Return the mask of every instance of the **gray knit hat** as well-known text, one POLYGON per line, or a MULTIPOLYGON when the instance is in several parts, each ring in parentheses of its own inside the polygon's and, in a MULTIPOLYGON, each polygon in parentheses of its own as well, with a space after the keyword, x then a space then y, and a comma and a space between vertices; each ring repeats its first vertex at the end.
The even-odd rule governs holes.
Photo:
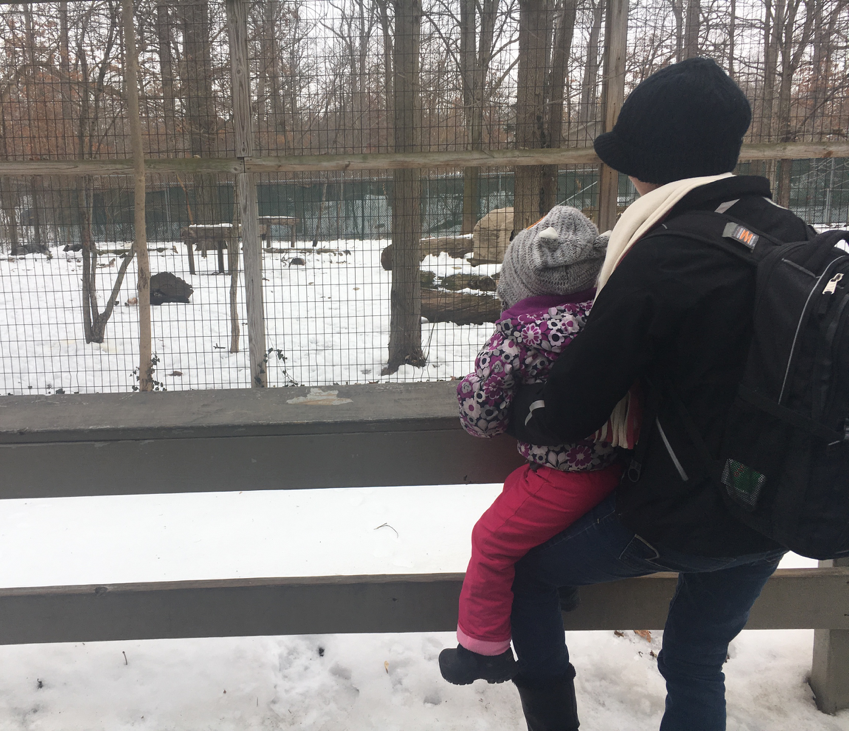
POLYGON ((567 295, 591 288, 595 282, 604 260, 608 237, 599 235, 596 226, 577 209, 566 206, 556 206, 542 219, 532 226, 517 233, 506 251, 497 286, 497 293, 506 308, 525 298, 543 295, 567 295))

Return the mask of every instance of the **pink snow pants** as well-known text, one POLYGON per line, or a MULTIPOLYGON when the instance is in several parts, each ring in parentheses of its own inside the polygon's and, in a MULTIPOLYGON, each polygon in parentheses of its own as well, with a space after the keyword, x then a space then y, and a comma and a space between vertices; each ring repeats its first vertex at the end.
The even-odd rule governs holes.
POLYGON ((528 464, 517 469, 507 477, 502 492, 475 525, 472 534, 472 554, 460 595, 457 637, 460 644, 467 649, 483 655, 499 655, 509 648, 511 637, 510 621, 515 563, 532 548, 545 542, 563 530, 607 497, 619 483, 622 467, 617 464, 598 471, 582 472, 563 472, 547 467, 528 464))

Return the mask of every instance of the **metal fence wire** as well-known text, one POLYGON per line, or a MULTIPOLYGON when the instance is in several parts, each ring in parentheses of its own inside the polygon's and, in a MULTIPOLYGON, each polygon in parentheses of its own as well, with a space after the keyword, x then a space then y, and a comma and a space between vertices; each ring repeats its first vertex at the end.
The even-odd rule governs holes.
MULTIPOLYGON (((636 195, 624 177, 606 193, 591 143, 604 128, 612 100, 664 65, 695 55, 711 56, 736 79, 752 103, 753 119, 738 172, 768 175, 778 201, 819 226, 845 225, 849 216, 849 3, 845 0, 630 0, 226 0, 138 0, 131 11, 140 71, 136 83, 146 171, 145 230, 151 270, 151 386, 169 390, 453 379, 468 373, 501 308, 494 289, 510 233, 534 222, 557 203, 575 206, 597 221, 609 221, 636 195)), ((145 386, 140 358, 139 258, 134 255, 134 189, 126 72, 128 44, 119 1, 0 2, 0 394, 122 392, 145 386)))

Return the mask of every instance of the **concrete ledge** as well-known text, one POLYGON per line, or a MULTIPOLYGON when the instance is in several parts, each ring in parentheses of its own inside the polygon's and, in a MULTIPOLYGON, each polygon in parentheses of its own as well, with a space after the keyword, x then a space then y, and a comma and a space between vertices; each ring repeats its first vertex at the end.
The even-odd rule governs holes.
POLYGON ((0 402, 0 498, 24 498, 308 488, 497 483, 522 462, 512 438, 476 439, 463 432, 457 414, 455 382, 338 387, 321 389, 302 388, 72 396, 3 397, 0 402))
POLYGON ((459 425, 455 382, 428 382, 412 384, 378 384, 314 388, 308 387, 75 395, 8 396, 0 398, 0 445, 66 441, 116 441, 132 439, 172 439, 326 434, 353 429, 357 431, 440 429, 463 432, 459 425))

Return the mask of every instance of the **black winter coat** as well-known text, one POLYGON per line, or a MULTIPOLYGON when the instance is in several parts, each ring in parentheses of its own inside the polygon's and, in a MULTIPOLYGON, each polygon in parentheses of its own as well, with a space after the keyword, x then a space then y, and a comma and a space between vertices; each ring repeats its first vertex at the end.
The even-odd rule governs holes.
MULTIPOLYGON (((555 435, 562 442, 576 441, 603 425, 617 403, 636 381, 670 384, 687 408, 708 446, 718 455, 723 425, 742 376, 751 333, 756 269, 718 247, 684 238, 668 236, 638 241, 624 257, 597 298, 584 330, 556 362, 545 385, 534 395, 517 400, 510 432, 521 439, 545 441, 539 434, 555 435), (546 405, 524 426, 529 400, 541 396, 546 405)), ((726 509, 719 489, 707 479, 700 458, 669 398, 659 406, 657 422, 661 428, 642 428, 648 439, 640 478, 636 483, 624 478, 617 492, 617 510, 623 523, 649 542, 689 553, 708 556, 736 556, 778 548, 773 542, 737 521, 726 509)), ((768 180, 750 176, 727 178, 691 191, 670 211, 666 221, 687 210, 713 210, 726 201, 739 199, 727 213, 782 242, 808 239, 810 230, 800 218, 771 202, 768 180)))

